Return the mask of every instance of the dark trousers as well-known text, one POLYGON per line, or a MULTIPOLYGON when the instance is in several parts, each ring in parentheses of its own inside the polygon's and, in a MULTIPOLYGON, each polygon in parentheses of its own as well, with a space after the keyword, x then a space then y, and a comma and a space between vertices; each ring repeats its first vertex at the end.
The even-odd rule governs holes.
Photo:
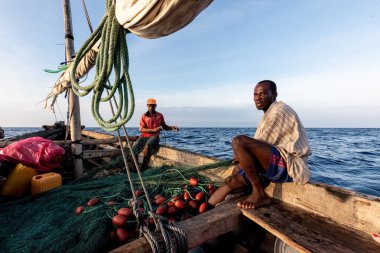
POLYGON ((139 137, 135 144, 133 145, 132 150, 135 156, 136 155, 137 155, 143 151, 145 147, 149 147, 148 148, 151 154, 155 153, 155 151, 158 151, 159 145, 159 137, 155 136, 150 136, 152 137, 139 137))

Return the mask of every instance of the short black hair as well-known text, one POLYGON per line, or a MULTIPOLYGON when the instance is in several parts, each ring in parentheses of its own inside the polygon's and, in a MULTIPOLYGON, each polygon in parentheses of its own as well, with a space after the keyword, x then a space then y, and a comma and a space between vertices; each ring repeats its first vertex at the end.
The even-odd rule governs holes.
POLYGON ((263 80, 259 82, 258 83, 258 84, 265 83, 269 83, 271 91, 273 92, 271 93, 277 93, 277 88, 276 83, 270 80, 263 80))

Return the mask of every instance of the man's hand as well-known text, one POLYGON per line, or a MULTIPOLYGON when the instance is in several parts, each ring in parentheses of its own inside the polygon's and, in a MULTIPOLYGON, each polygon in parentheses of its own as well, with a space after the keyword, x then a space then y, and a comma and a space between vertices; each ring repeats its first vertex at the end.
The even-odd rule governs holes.
POLYGON ((172 130, 173 130, 178 132, 179 130, 180 129, 176 126, 172 126, 172 130))

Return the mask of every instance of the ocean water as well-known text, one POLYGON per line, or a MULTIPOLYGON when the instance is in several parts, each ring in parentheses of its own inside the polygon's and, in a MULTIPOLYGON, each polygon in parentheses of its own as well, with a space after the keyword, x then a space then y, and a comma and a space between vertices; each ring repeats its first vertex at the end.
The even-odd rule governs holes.
MULTIPOLYGON (((320 182, 358 192, 376 196, 380 196, 380 128, 308 128, 307 132, 313 153, 309 159, 309 163, 312 174, 312 182, 320 182)), ((161 133, 161 143, 167 145, 221 159, 230 159, 232 156, 231 141, 234 136, 239 135, 245 135, 252 136, 255 130, 254 128, 182 128, 179 132, 165 131, 161 133)), ((5 132, 5 137, 8 137, 30 132, 41 130, 41 128, 4 128, 5 132)), ((137 128, 128 128, 128 133, 130 136, 139 134, 137 128)), ((102 132, 101 128, 86 128, 89 130, 94 130, 102 132)))

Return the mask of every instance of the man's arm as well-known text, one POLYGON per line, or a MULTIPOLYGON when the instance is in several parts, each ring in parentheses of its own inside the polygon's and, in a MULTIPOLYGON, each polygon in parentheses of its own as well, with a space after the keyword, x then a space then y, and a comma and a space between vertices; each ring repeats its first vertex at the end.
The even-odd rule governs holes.
POLYGON ((179 131, 179 128, 176 126, 170 126, 166 125, 161 127, 165 130, 170 130, 179 131))
POLYGON ((143 127, 141 129, 140 127, 140 132, 143 133, 156 133, 160 131, 161 129, 162 128, 158 127, 151 129, 143 127))
POLYGON ((162 114, 162 120, 161 125, 163 129, 168 131, 170 130, 179 131, 179 128, 176 126, 170 126, 165 123, 164 117, 162 114))

